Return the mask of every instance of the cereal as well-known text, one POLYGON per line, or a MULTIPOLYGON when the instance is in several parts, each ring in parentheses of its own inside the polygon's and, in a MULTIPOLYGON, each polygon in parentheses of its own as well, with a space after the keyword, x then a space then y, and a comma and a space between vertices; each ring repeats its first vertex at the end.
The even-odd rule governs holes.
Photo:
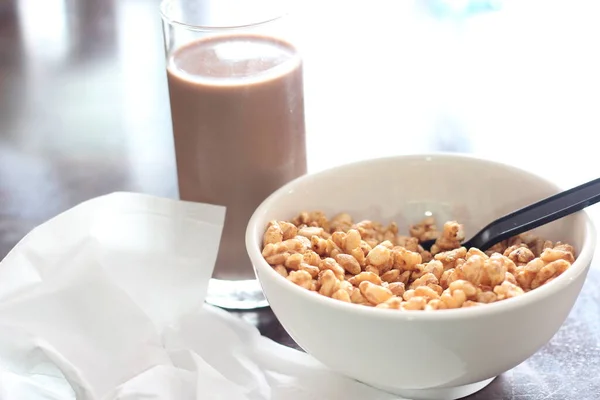
POLYGON ((411 271, 415 269, 417 265, 423 262, 422 256, 417 252, 409 250, 401 246, 397 246, 392 249, 393 258, 393 267, 402 271, 411 271))
POLYGON ((479 288, 478 287, 476 297, 476 301, 480 303, 490 303, 494 302, 498 300, 498 296, 492 291, 484 291, 479 288))
POLYGON ((462 307, 465 302, 469 299, 474 298, 477 294, 477 290, 473 283, 463 280, 458 280, 453 282, 449 285, 448 289, 445 289, 440 298, 445 304, 447 308, 458 308, 462 307))
POLYGON ((347 232, 351 227, 353 223, 352 218, 349 213, 340 213, 333 217, 331 221, 330 220, 330 225, 331 229, 335 232, 347 232))
POLYGON ((340 282, 331 270, 323 270, 319 275, 318 283, 319 289, 319 293, 325 296, 330 297, 336 292, 340 289, 340 282))
POLYGON ((379 304, 387 300, 393 296, 392 292, 388 289, 378 285, 372 283, 368 281, 362 281, 359 286, 360 291, 364 298, 371 303, 375 305, 379 304))
POLYGON ((534 259, 535 257, 534 253, 527 247, 522 244, 518 246, 514 245, 505 250, 504 255, 506 256, 518 266, 526 265, 530 261, 534 259))
POLYGON ((328 256, 327 250, 328 244, 327 240, 324 239, 318 236, 313 236, 310 238, 313 251, 317 253, 320 256, 328 256))
POLYGON ((410 236, 417 238, 420 242, 439 238, 440 234, 435 224, 435 219, 432 217, 428 217, 419 223, 410 226, 409 230, 410 236))
POLYGON ((411 299, 411 298, 415 296, 415 290, 413 289, 408 289, 410 290, 406 290, 403 295, 402 298, 407 301, 411 299))
POLYGON ((415 297, 411 297, 408 301, 402 302, 401 307, 402 310, 424 310, 427 304, 427 300, 425 298, 418 296, 413 296, 415 297))
POLYGON ((275 271, 277 272, 284 277, 286 277, 288 276, 288 272, 284 265, 277 265, 275 266, 274 267, 275 271))
POLYGON ((351 302, 350 296, 348 292, 346 290, 340 289, 333 293, 331 297, 334 299, 339 300, 346 302, 351 302))
POLYGON ((507 272, 514 272, 516 268, 514 263, 508 258, 497 253, 490 256, 485 262, 485 267, 489 284, 489 286, 493 287, 502 283, 505 279, 507 272))
POLYGON ((568 251, 556 247, 554 248, 548 248, 544 249, 540 256, 541 259, 545 262, 552 262, 560 259, 568 261, 570 263, 574 263, 574 257, 572 253, 568 251))
MULTIPOLYGON (((443 266, 444 270, 455 268, 457 266, 457 262, 461 262, 458 260, 463 260, 467 258, 467 249, 464 247, 459 247, 459 248, 439 253, 434 256, 434 259, 440 262, 443 266)), ((471 249, 469 255, 477 254, 478 255, 482 255, 485 254, 481 252, 475 253, 475 249, 471 249)))
POLYGON ((428 300, 437 299, 439 299, 440 295, 433 289, 428 286, 418 286, 414 291, 414 295, 416 296, 423 297, 428 300))
POLYGON ((268 244, 274 244, 283 241, 283 232, 278 222, 276 221, 271 221, 268 226, 266 231, 263 237, 263 246, 266 246, 268 244))
POLYGON ((474 307, 488 304, 523 295, 553 280, 567 270, 576 259, 575 249, 569 244, 544 240, 527 232, 496 244, 484 252, 476 248, 465 248, 461 244, 465 237, 463 228, 457 221, 447 221, 440 230, 431 216, 407 228, 410 236, 400 234, 396 223, 386 225, 365 219, 355 222, 350 214, 340 213, 329 220, 323 211, 301 212, 290 221, 273 220, 267 224, 262 240, 262 255, 278 274, 299 286, 339 301, 401 312, 410 310, 429 311, 474 307), (419 242, 435 239, 431 252, 425 251, 419 242))
POLYGON ((377 285, 381 285, 382 281, 380 277, 376 274, 369 272, 365 271, 358 274, 352 278, 351 277, 348 281, 355 286, 359 286, 363 281, 368 281, 377 285))
POLYGON ((314 278, 316 278, 318 275, 320 271, 318 267, 316 266, 310 265, 305 263, 301 263, 298 268, 300 270, 306 271, 307 272, 314 278))
POLYGON ((391 250, 387 247, 381 244, 379 244, 372 248, 372 250, 368 254, 366 258, 366 263, 375 267, 380 270, 392 265, 393 260, 391 250))
POLYGON ((445 304, 445 303, 438 299, 432 299, 434 300, 430 300, 425 307, 425 310, 431 311, 429 310, 438 310, 445 309, 447 308, 445 304))
POLYGON ((477 255, 485 259, 487 259, 489 256, 485 253, 478 249, 472 247, 466 252, 465 259, 470 257, 473 255, 477 255))
POLYGON ((370 305, 370 304, 363 296, 359 288, 354 288, 351 294, 350 295, 351 302, 355 304, 370 305))
POLYGON ((397 281, 402 283, 405 285, 407 285, 408 284, 412 273, 410 272, 412 271, 405 271, 401 273, 398 278, 397 281))
POLYGON ((381 279, 386 282, 391 283, 396 282, 400 276, 400 271, 397 269, 393 269, 389 271, 388 271, 381 275, 381 279))
POLYGON ((397 245, 410 251, 414 252, 418 252, 419 250, 419 242, 418 238, 405 236, 398 236, 396 239, 396 245, 397 245))
POLYGON ((436 285, 440 282, 439 281, 436 276, 432 273, 427 273, 416 279, 411 283, 409 288, 412 289, 416 288, 420 286, 436 285))
POLYGON ((339 253, 335 258, 338 264, 343 268, 350 274, 355 275, 359 274, 361 271, 361 267, 359 263, 355 258, 347 254, 343 254, 339 253))
POLYGON ((444 272, 444 268, 443 263, 437 260, 433 260, 427 263, 418 264, 415 269, 411 275, 412 278, 415 279, 419 278, 428 273, 433 274, 437 278, 438 282, 444 272))
POLYGON ((365 271, 368 272, 372 273, 378 276, 380 275, 380 271, 379 268, 375 267, 371 265, 369 265, 365 267, 365 271))
POLYGON ((293 270, 298 270, 300 266, 301 262, 302 264, 304 260, 304 258, 303 254, 299 253, 294 253, 296 254, 290 254, 286 259, 284 264, 286 268, 293 270))
POLYGON ((461 225, 454 221, 449 221, 444 224, 443 230, 440 236, 436 240, 435 244, 432 246, 431 251, 432 254, 436 254, 440 252, 454 249, 458 248, 464 239, 464 233, 461 225))
POLYGON ((392 296, 394 297, 391 297, 387 300, 377 305, 376 308, 392 309, 396 309, 397 310, 401 309, 402 303, 402 299, 398 297, 392 296))
POLYGON ((468 300, 463 303, 462 308, 472 307, 474 306, 478 306, 482 304, 478 302, 470 300, 468 300))
POLYGON ((304 227, 299 229, 298 231, 298 235, 310 239, 314 236, 320 237, 324 237, 325 236, 325 232, 323 228, 321 227, 316 227, 313 226, 309 227, 304 227))
POLYGON ((326 270, 330 270, 334 273, 335 277, 339 280, 344 280, 345 274, 345 270, 334 260, 336 259, 330 258, 329 257, 322 260, 321 261, 318 267, 321 271, 326 270))
POLYGON ((515 297, 524 294, 523 289, 518 286, 506 281, 499 285, 494 288, 494 292, 497 296, 497 300, 502 300, 508 298, 515 297))
POLYGON ((296 226, 301 228, 305 226, 311 226, 322 227, 324 230, 329 231, 329 223, 324 213, 320 211, 315 211, 311 212, 302 212, 295 218, 291 222, 296 226))
POLYGON ((303 259, 304 263, 315 266, 319 266, 321 259, 318 254, 311 250, 308 250, 303 253, 303 259))
POLYGON ((484 252, 487 256, 491 255, 495 253, 499 253, 503 254, 506 250, 508 246, 505 240, 494 245, 484 252))
POLYGON ((308 272, 304 271, 291 271, 288 276, 287 279, 296 284, 307 289, 311 289, 312 283, 312 278, 310 274, 308 272))
POLYGON ((571 264, 569 262, 562 259, 557 259, 559 260, 552 261, 541 268, 531 283, 531 289, 534 289, 542 285, 551 279, 559 275, 570 267, 571 264))
POLYGON ((402 282, 392 282, 394 283, 390 283, 387 287, 395 296, 402 297, 405 291, 405 284, 402 282))

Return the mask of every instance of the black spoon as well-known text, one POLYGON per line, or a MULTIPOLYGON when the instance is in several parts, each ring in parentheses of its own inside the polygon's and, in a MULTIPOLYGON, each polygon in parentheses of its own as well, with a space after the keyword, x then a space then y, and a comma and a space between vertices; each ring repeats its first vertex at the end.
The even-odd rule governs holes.
MULTIPOLYGON (((599 178, 549 197, 504 216, 492 222, 467 241, 460 244, 466 248, 475 247, 483 251, 487 250, 495 244, 514 236, 546 224, 583 209, 600 201, 600 178, 599 178)), ((428 240, 420 243, 425 250, 429 250, 436 240, 428 240)))

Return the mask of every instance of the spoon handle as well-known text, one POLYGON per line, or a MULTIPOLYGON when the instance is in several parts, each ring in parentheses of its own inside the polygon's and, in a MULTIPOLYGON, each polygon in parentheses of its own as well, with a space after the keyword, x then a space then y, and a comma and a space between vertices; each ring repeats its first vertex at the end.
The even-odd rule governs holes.
POLYGON ((520 209, 492 222, 469 241, 471 245, 480 248, 488 248, 501 241, 546 224, 583 209, 600 201, 600 177, 584 184, 562 192, 520 209))

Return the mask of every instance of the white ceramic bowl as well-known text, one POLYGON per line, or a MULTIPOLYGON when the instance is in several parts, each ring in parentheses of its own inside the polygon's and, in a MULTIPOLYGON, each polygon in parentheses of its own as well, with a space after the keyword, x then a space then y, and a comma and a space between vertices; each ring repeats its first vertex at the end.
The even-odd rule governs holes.
POLYGON ((468 237, 497 217, 559 191, 558 186, 539 177, 513 167, 468 156, 432 154, 377 159, 346 165, 296 179, 271 195, 256 210, 249 223, 246 236, 247 249, 264 292, 275 314, 292 338, 306 351, 332 369, 362 382, 405 397, 417 399, 454 399, 466 396, 483 388, 497 376, 527 359, 551 339, 564 322, 579 294, 591 262, 596 241, 594 228, 586 212, 580 212, 540 228, 536 232, 550 240, 567 242, 575 246, 578 256, 572 267, 552 282, 520 297, 473 308, 429 312, 384 310, 341 302, 298 287, 275 272, 261 256, 261 240, 269 220, 289 220, 303 210, 322 210, 330 216, 339 212, 348 212, 356 219, 370 219, 383 222, 397 221, 401 231, 407 231, 408 224, 420 220, 430 210, 440 223, 453 218, 463 223, 468 237))

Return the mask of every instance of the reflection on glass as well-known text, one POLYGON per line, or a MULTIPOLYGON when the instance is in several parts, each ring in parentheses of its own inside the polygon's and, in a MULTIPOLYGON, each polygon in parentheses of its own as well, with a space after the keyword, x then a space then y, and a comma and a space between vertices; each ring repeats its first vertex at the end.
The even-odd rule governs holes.
POLYGON ((71 44, 67 24, 67 7, 66 0, 22 0, 18 2, 18 16, 21 33, 26 52, 30 55, 31 67, 35 68, 38 63, 60 64, 63 59, 67 56, 71 44))

